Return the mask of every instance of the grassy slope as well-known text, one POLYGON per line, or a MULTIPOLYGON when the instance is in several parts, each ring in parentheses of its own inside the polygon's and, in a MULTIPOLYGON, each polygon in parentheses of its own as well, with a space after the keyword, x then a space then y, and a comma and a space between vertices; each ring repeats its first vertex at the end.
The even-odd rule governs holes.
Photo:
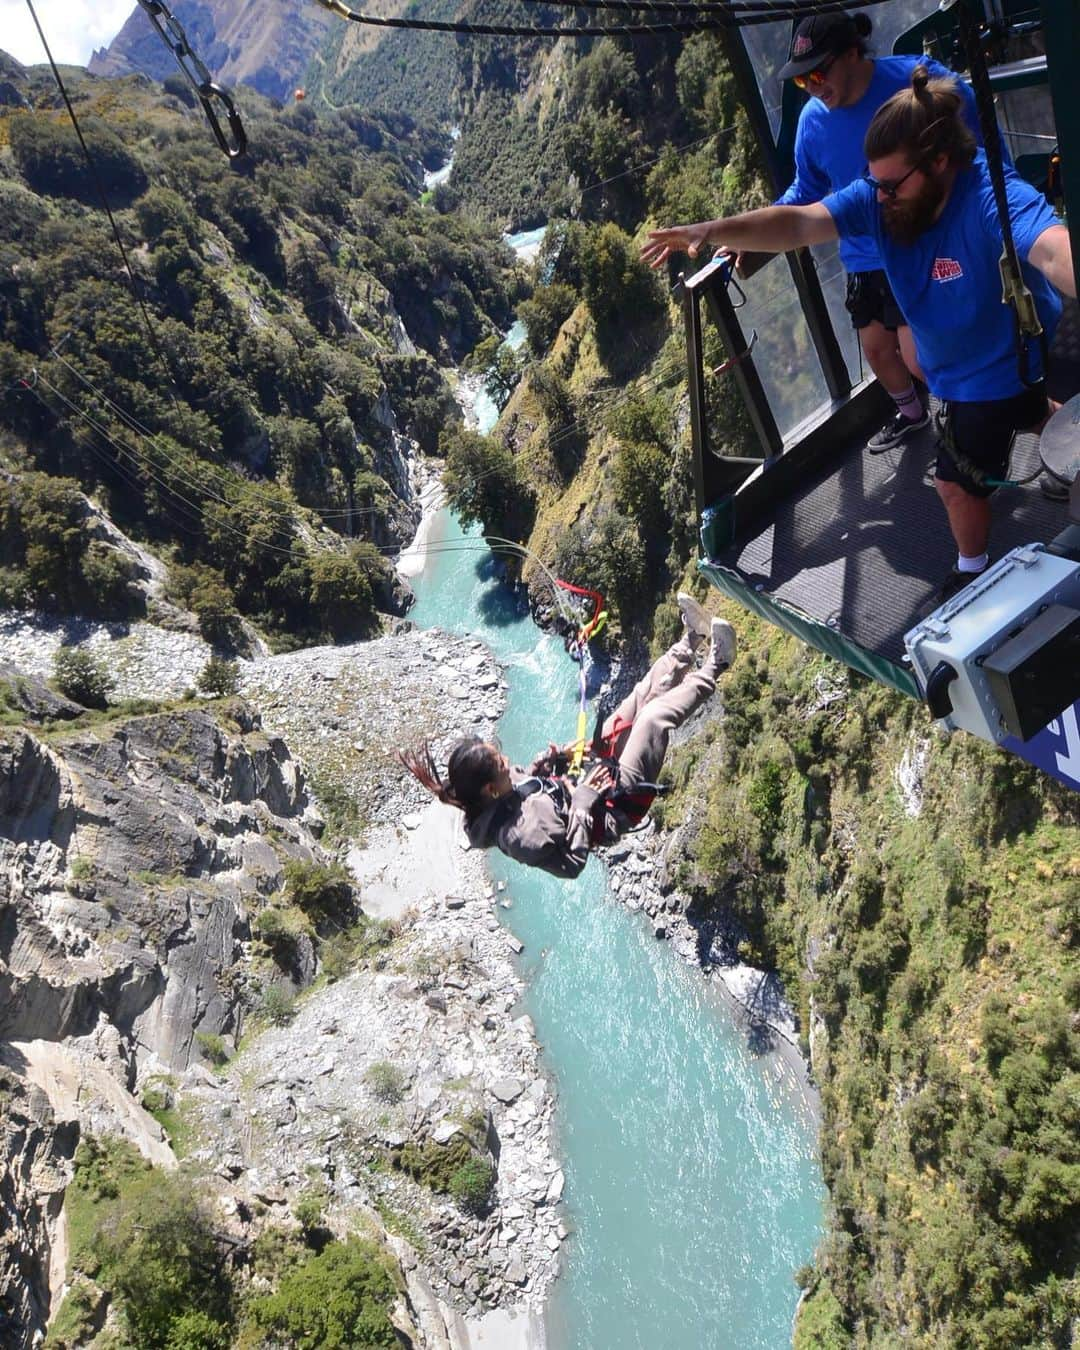
POLYGON ((704 906, 729 905, 746 923, 754 951, 783 970, 810 1036, 824 1104, 823 1157, 831 1195, 830 1227, 797 1335, 796 1345, 1058 1345, 1078 1311, 1076 1146, 1080 1045, 1076 1029, 1080 801, 1014 759, 964 736, 941 740, 921 707, 859 678, 728 605, 744 649, 725 687, 726 716, 716 745, 689 745, 671 764, 676 793, 666 806, 667 823, 686 822, 689 860, 684 878, 704 906), (900 789, 899 765, 923 761, 919 812, 900 789), (1001 1021, 995 1022, 994 995, 1004 999, 1001 1021))

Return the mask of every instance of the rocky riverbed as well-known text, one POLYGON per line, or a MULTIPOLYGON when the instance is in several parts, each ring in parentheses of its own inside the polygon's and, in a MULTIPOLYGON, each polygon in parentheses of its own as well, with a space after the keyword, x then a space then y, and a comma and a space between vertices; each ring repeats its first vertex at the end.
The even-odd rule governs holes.
MULTIPOLYGON (((211 1175, 220 1219, 242 1243, 315 1192, 335 1232, 363 1226, 394 1246, 407 1285, 407 1320, 420 1346, 521 1348, 543 1344, 542 1307, 570 1230, 560 1208, 563 1180, 552 1138, 553 1097, 530 1020, 518 1014, 523 985, 514 960, 519 945, 498 918, 513 897, 492 888, 480 857, 466 850, 457 813, 438 806, 403 772, 393 753, 438 731, 436 757, 460 734, 493 735, 506 698, 502 672, 482 643, 398 622, 376 641, 241 660, 237 669, 244 706, 253 710, 245 742, 224 755, 256 811, 229 825, 231 843, 208 841, 211 874, 229 876, 228 915, 219 923, 204 886, 191 912, 203 943, 232 929, 232 952, 217 959, 234 993, 252 984, 252 918, 280 880, 270 844, 283 831, 292 852, 315 851, 320 812, 354 841, 333 843, 357 880, 363 913, 393 926, 393 939, 375 957, 302 995, 279 1024, 245 1037, 224 1073, 210 1073, 192 1048, 196 1024, 237 1044, 244 1029, 243 998, 207 1000, 186 993, 195 968, 166 952, 133 960, 143 1028, 129 1045, 113 1026, 97 981, 101 1017, 78 1027, 77 1044, 22 1043, 7 1065, 32 1080, 41 1154, 49 1120, 123 1131, 160 1162, 163 1132, 137 1102, 147 1087, 166 1090, 190 1137, 187 1164, 211 1175), (434 1192, 397 1166, 405 1144, 478 1138, 498 1166, 491 1207, 478 1217, 434 1192), (63 1088, 73 1074, 97 1085, 84 1101, 63 1088), (111 1075, 132 1103, 121 1111, 101 1075, 111 1075)), ((788 1070, 805 1077, 794 1024, 776 981, 738 962, 736 933, 701 930, 676 884, 681 835, 649 826, 606 851, 613 893, 683 956, 722 982, 760 1047, 778 1049, 788 1070)), ((190 690, 212 652, 197 634, 182 629, 61 623, 30 614, 0 615, 0 651, 21 673, 46 675, 60 642, 82 641, 104 659, 115 681, 114 699, 178 699, 190 690)), ((25 889, 34 923, 91 966, 102 941, 99 885, 90 891, 63 851, 37 849, 31 861, 48 885, 25 889)), ((149 845, 149 853, 127 858, 126 942, 138 956, 140 887, 178 903, 185 895, 149 845)), ((70 1165, 70 1149, 48 1156, 51 1197, 19 1252, 23 1265, 35 1240, 53 1253, 51 1298, 55 1309, 64 1245, 56 1182, 70 1165)), ((141 746, 138 784, 166 806, 156 814, 164 837, 170 788, 154 786, 146 762, 164 748, 191 759, 190 733, 146 739, 138 719, 116 744, 141 746)), ((205 835, 216 808, 184 800, 177 809, 205 835)), ((701 719, 723 715, 718 698, 678 736, 699 735, 701 719)), ((94 733, 78 738, 83 761, 99 760, 94 733)), ((26 841, 6 861, 11 877, 27 865, 26 841)), ((317 972, 312 952, 293 974, 302 986, 317 972)), ((37 1279, 35 1308, 49 1305, 49 1279, 37 1279)), ((109 809, 91 827, 105 836, 109 809)), ((9 1173, 24 1162, 9 1149, 9 1173)), ((210 769, 194 777, 213 788, 210 769)))
MULTIPOLYGON (((438 725, 446 735, 491 734, 503 706, 502 675, 480 642, 400 629, 374 642, 241 662, 242 699, 222 740, 213 708, 192 704, 43 741, 32 732, 8 731, 11 772, 0 861, 18 917, 4 951, 6 1067, 18 1092, 31 1091, 41 1127, 13 1138, 4 1163, 13 1178, 47 1137, 62 1141, 47 1159, 50 1177, 63 1179, 79 1129, 119 1130, 161 1162, 162 1131, 138 1102, 150 1087, 182 1118, 189 1151, 182 1164, 209 1173, 222 1220, 244 1241, 315 1188, 335 1230, 364 1225, 394 1245, 408 1288, 406 1319, 419 1344, 455 1348, 541 1344, 543 1303, 567 1232, 559 1210, 563 1181, 551 1140, 552 1097, 530 1021, 517 1013, 522 984, 514 962, 516 942, 497 920, 499 897, 455 828, 455 813, 429 802, 391 753, 438 725), (253 992, 267 976, 253 922, 280 885, 281 856, 318 856, 319 804, 329 817, 342 810, 358 839, 349 853, 364 914, 393 923, 391 939, 357 968, 302 994, 282 1022, 240 1042, 253 992), (449 1146, 466 1136, 496 1164, 490 1205, 472 1214, 396 1166, 404 1144, 449 1146), (201 1064, 196 1030, 240 1048, 220 1076, 201 1064), (98 1084, 84 1099, 64 1089, 73 1074, 98 1084), (395 1086, 388 1101, 370 1083, 389 1066, 395 1086), (27 1020, 28 999, 50 1014, 37 1033, 27 1020), (229 819, 215 800, 240 802, 229 819), (121 1111, 108 1082, 132 1105, 121 1111), (70 1119, 76 1133, 48 1129, 70 1119), (162 901, 177 920, 162 923, 162 901)), ((61 638, 79 637, 104 656, 116 682, 114 699, 177 696, 189 687, 210 653, 196 636, 153 628, 57 625, 30 615, 6 615, 2 648, 21 691, 48 669, 61 638)), ((64 1250, 64 1223, 54 1198, 34 1216, 16 1250, 20 1269, 64 1250)), ((60 1293, 55 1258, 52 1289, 43 1271, 19 1308, 22 1326, 33 1326, 60 1293)), ((275 1007, 317 971, 305 946, 275 1007)))

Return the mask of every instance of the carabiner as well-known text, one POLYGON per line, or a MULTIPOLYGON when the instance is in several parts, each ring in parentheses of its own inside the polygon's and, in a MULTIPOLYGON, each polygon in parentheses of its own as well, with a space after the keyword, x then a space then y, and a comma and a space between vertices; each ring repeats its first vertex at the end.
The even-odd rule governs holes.
POLYGON ((199 87, 199 98, 219 146, 229 159, 235 159, 245 154, 247 149, 246 133, 241 120, 230 95, 220 86, 212 82, 206 82, 199 87), (211 102, 211 98, 216 98, 224 105, 233 141, 230 145, 221 127, 211 102))
POLYGON ((211 73, 191 47, 183 28, 162 0, 137 0, 173 56, 181 72, 200 101, 218 145, 229 159, 235 159, 245 153, 247 144, 246 135, 239 115, 229 94, 212 80, 211 73), (230 146, 211 101, 218 98, 225 107, 233 141, 230 146))
POLYGON ((758 332, 754 329, 749 343, 743 352, 729 358, 713 369, 712 373, 717 376, 725 373, 751 355, 758 339, 758 332))

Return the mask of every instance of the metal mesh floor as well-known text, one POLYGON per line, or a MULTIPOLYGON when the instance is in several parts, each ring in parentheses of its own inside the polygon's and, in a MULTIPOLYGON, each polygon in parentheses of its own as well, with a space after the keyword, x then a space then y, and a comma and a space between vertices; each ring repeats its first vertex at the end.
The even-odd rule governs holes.
MULTIPOLYGON (((846 446, 842 454, 807 480, 798 494, 777 502, 752 538, 743 538, 716 560, 754 587, 840 632, 845 638, 897 664, 904 658, 903 635, 916 621, 954 565, 955 550, 942 506, 931 483, 936 437, 932 426, 879 457, 868 454, 863 440, 846 446)), ((1050 541, 1067 525, 1067 503, 1047 500, 1036 481, 1023 487, 1001 489, 995 496, 990 552, 993 559, 1024 543, 1050 541)), ((1080 389, 1080 330, 1073 305, 1066 334, 1070 347, 1051 388, 1059 401, 1080 389)), ((1039 467, 1037 437, 1018 436, 1010 465, 1013 478, 1025 478, 1039 467)))

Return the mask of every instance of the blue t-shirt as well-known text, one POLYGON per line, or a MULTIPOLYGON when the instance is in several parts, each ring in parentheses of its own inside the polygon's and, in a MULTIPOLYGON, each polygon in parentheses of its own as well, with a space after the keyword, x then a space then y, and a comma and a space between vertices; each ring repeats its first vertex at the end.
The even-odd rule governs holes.
MULTIPOLYGON (((862 98, 855 105, 829 110, 818 98, 810 97, 800 113, 795 142, 796 178, 777 203, 803 206, 821 201, 831 192, 836 192, 863 175, 867 167, 863 145, 870 122, 883 103, 900 90, 910 88, 911 71, 918 65, 925 65, 932 76, 956 79, 963 98, 965 119, 981 146, 982 142, 974 96, 970 86, 941 64, 919 56, 897 56, 874 59, 872 78, 862 98)), ((872 236, 851 236, 840 241, 840 258, 849 273, 880 269, 883 265, 872 236)))
MULTIPOLYGON (((876 241, 894 296, 909 322, 929 388, 939 398, 964 402, 1006 399, 1023 391, 1017 368, 1012 307, 1002 303, 999 265, 1003 240, 985 156, 980 151, 970 169, 959 172, 940 218, 912 244, 900 244, 889 235, 873 188, 862 179, 823 200, 842 237, 871 235, 876 241)), ((1006 191, 1012 230, 1025 281, 1031 291, 1049 342, 1061 312, 1061 300, 1043 273, 1027 264, 1028 254, 1041 233, 1060 222, 1042 195, 1008 169, 1006 191)))

